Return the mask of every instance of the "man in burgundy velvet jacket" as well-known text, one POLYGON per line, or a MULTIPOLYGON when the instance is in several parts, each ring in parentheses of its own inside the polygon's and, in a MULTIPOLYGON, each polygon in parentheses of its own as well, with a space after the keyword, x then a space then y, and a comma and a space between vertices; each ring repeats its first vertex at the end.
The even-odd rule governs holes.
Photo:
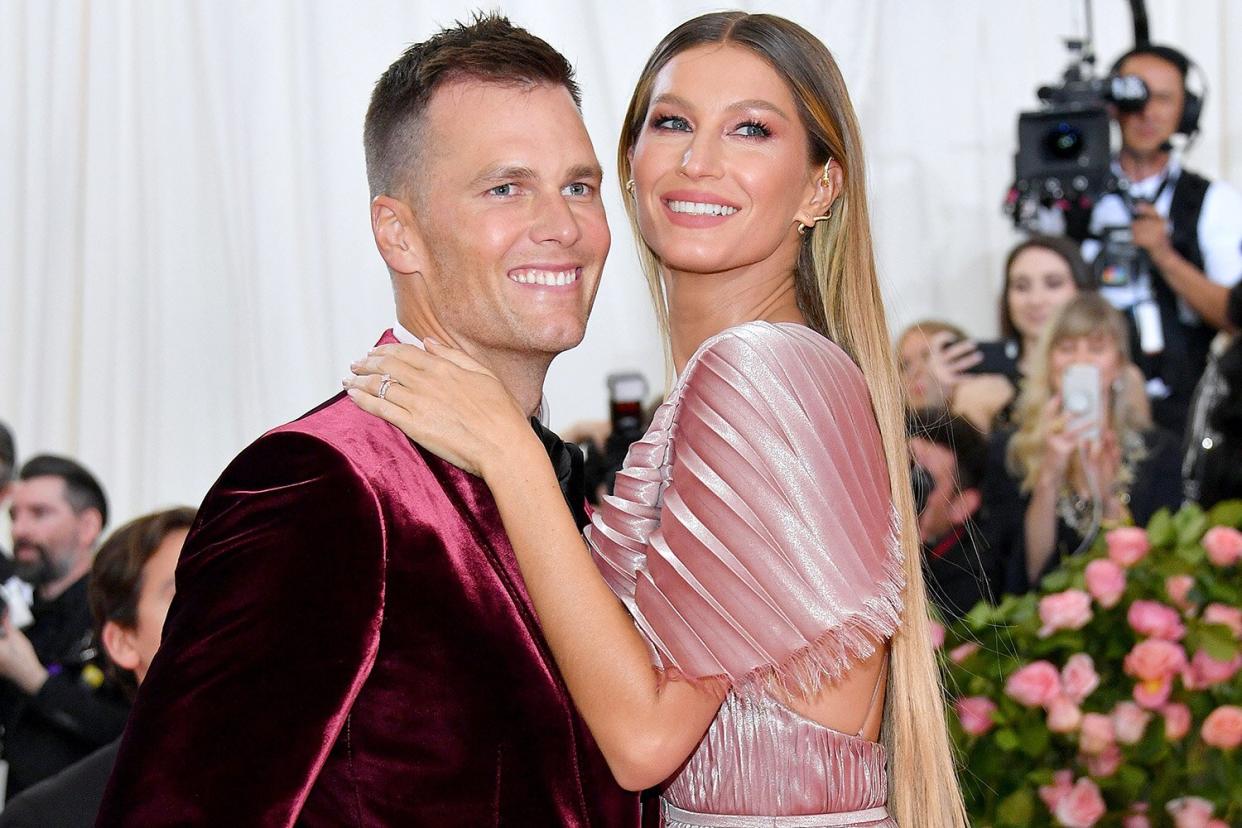
MULTIPOLYGON (((99 825, 636 826, 637 797, 620 790, 574 709, 536 621, 491 495, 483 482, 420 450, 396 429, 337 396, 300 419, 263 435, 231 464, 206 497, 180 559, 177 592, 158 654, 139 694, 100 815, 99 825)), ((493 15, 443 31, 408 50, 377 82, 364 132, 374 234, 395 285, 399 340, 433 337, 457 344, 492 369, 532 414, 540 408, 541 384, 552 357, 580 342, 610 240, 598 191, 600 168, 581 119, 571 66, 547 44, 493 15)))

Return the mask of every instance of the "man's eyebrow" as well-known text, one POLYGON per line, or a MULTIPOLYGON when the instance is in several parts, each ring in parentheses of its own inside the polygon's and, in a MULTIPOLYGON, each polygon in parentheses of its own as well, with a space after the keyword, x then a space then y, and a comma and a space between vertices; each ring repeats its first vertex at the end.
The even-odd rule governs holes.
POLYGON ((566 177, 571 180, 582 179, 601 180, 603 176, 602 168, 597 164, 579 164, 570 168, 566 177))
MULTIPOLYGON (((739 111, 759 109, 769 111, 789 121, 789 115, 772 102, 761 99, 745 99, 730 104, 725 108, 732 111, 739 111)), ((682 97, 669 93, 665 93, 656 97, 653 101, 653 105, 664 104, 684 109, 694 109, 693 105, 682 97)))
POLYGON ((472 186, 490 182, 527 181, 533 180, 538 178, 537 174, 529 167, 518 165, 502 165, 487 169, 473 180, 472 186))

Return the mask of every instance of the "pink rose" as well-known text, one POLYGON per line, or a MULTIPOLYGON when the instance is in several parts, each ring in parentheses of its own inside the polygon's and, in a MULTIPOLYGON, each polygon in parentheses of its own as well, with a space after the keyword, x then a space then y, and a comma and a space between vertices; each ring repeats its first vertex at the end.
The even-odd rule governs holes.
POLYGON ((1145 530, 1137 527, 1123 527, 1109 531, 1105 537, 1109 558, 1122 567, 1129 568, 1143 558, 1151 546, 1145 530))
POLYGON ((1172 800, 1167 803, 1166 809, 1173 817, 1176 828, 1207 828, 1214 810, 1214 805, 1208 800, 1199 797, 1189 796, 1172 800))
POLYGON ((1141 739, 1151 717, 1151 714, 1133 702, 1120 702, 1114 709, 1111 717, 1116 740, 1123 744, 1135 744, 1141 739))
POLYGON ((1123 819, 1122 828, 1151 828, 1151 823, 1145 814, 1132 814, 1127 816, 1123 819))
POLYGON ((1005 689, 1006 693, 1026 707, 1038 707, 1047 705, 1061 694, 1059 673, 1049 661, 1041 660, 1025 666, 1014 672, 1007 681, 1005 689))
POLYGON ((1081 652, 1070 657, 1061 672, 1061 681, 1064 694, 1072 701, 1077 704, 1081 704, 1099 685, 1100 679, 1094 668, 1093 659, 1088 655, 1081 652))
POLYGON ((1166 591, 1170 599, 1175 605, 1184 610, 1190 608, 1189 594, 1194 585, 1195 581, 1192 576, 1183 574, 1167 577, 1165 584, 1166 591))
POLYGON ((1136 600, 1131 605, 1127 614, 1128 623, 1140 635, 1172 641, 1177 641, 1184 637, 1186 631, 1177 611, 1156 601, 1136 600))
POLYGON ((1047 637, 1057 630, 1068 629, 1080 629, 1091 620, 1091 597, 1085 592, 1074 588, 1060 593, 1055 593, 1044 597, 1039 603, 1039 615, 1043 624, 1038 632, 1040 637, 1047 637))
POLYGON ((1084 714, 1080 728, 1079 745, 1081 751, 1089 755, 1097 755, 1115 743, 1116 737, 1112 718, 1107 715, 1093 712, 1084 714))
POLYGON ((1237 748, 1242 742, 1242 707, 1234 705, 1222 705, 1211 712, 1205 720, 1201 729, 1201 737, 1205 743, 1223 750, 1231 750, 1237 748))
POLYGON ((1054 773, 1053 781, 1051 785, 1040 786, 1038 790, 1040 797, 1050 811, 1054 811, 1060 803, 1070 792, 1073 788, 1073 773, 1069 770, 1059 770, 1054 773))
POLYGON ((1206 823, 1206 828, 1231 828, 1225 820, 1218 818, 1213 818, 1206 823))
POLYGON ((1064 695, 1060 695, 1049 703, 1047 711, 1047 726, 1050 731, 1056 733, 1067 733, 1075 731, 1081 722, 1082 715, 1080 710, 1076 704, 1064 695))
POLYGON ((955 708, 964 731, 973 736, 983 735, 995 725, 990 715, 998 708, 996 704, 988 698, 980 696, 959 699, 956 703, 955 708))
POLYGON ((949 658, 955 663, 961 664, 967 658, 977 652, 980 648, 980 644, 973 642, 966 642, 950 650, 949 658))
POLYGON ((1098 786, 1090 779, 1085 777, 1078 780, 1068 794, 1061 799, 1054 811, 1055 818, 1066 828, 1091 828, 1106 813, 1106 806, 1098 786))
POLYGON ((1126 587, 1126 572, 1116 563, 1107 557, 1091 561, 1085 569, 1086 589, 1104 608, 1111 608, 1118 603, 1126 587))
POLYGON ((1192 714, 1188 707, 1181 703, 1168 703, 1159 709, 1165 720, 1165 735, 1168 740, 1175 741, 1182 739, 1189 731, 1192 721, 1192 714))
POLYGON ((1242 667, 1242 653, 1228 661, 1220 661, 1213 658, 1203 650, 1198 650, 1194 655, 1187 670, 1183 673, 1183 681, 1188 689, 1204 689, 1230 680, 1242 667))
POLYGON ((1232 631, 1235 637, 1242 638, 1242 610, 1219 603, 1212 603, 1205 608, 1201 619, 1207 623, 1224 625, 1232 631))
POLYGON ((1202 544, 1207 552, 1208 558, 1215 566, 1226 567, 1235 564, 1242 556, 1242 532, 1230 527, 1217 526, 1208 530, 1202 539, 1202 544))
POLYGON ((1138 679, 1134 688, 1134 699, 1145 707, 1152 709, 1158 708, 1167 701, 1172 688, 1172 677, 1182 671, 1187 664, 1184 650, 1178 645, 1168 641, 1153 638, 1144 640, 1135 646, 1125 658, 1124 669, 1127 674, 1138 679))
POLYGON ((1097 755, 1089 755, 1085 757, 1085 763, 1090 775, 1097 778, 1106 778, 1112 776, 1118 769, 1123 761, 1123 756, 1119 747, 1115 744, 1111 744, 1097 755))
POLYGON ((944 626, 933 620, 929 620, 929 624, 931 639, 934 649, 940 649, 944 646, 946 632, 944 626))

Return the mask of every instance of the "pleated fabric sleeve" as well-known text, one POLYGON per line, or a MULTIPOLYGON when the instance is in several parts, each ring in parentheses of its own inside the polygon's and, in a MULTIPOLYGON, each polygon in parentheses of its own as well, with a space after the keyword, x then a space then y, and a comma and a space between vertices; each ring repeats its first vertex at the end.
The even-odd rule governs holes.
POLYGON ((668 676, 725 681, 731 688, 758 682, 804 696, 839 678, 894 633, 900 620, 904 582, 885 457, 867 386, 860 370, 838 346, 802 325, 755 322, 732 328, 705 342, 689 363, 643 440, 633 445, 612 495, 596 513, 586 536, 602 574, 628 608, 651 648, 653 664, 668 676))

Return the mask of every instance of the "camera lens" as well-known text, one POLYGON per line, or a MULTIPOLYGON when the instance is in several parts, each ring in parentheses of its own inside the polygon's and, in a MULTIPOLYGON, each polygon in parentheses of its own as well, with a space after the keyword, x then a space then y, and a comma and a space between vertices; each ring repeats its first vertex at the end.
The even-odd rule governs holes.
POLYGON ((1044 136, 1043 147, 1047 157, 1059 160, 1071 160, 1076 158, 1082 153, 1084 142, 1081 130, 1066 122, 1059 122, 1044 136))

